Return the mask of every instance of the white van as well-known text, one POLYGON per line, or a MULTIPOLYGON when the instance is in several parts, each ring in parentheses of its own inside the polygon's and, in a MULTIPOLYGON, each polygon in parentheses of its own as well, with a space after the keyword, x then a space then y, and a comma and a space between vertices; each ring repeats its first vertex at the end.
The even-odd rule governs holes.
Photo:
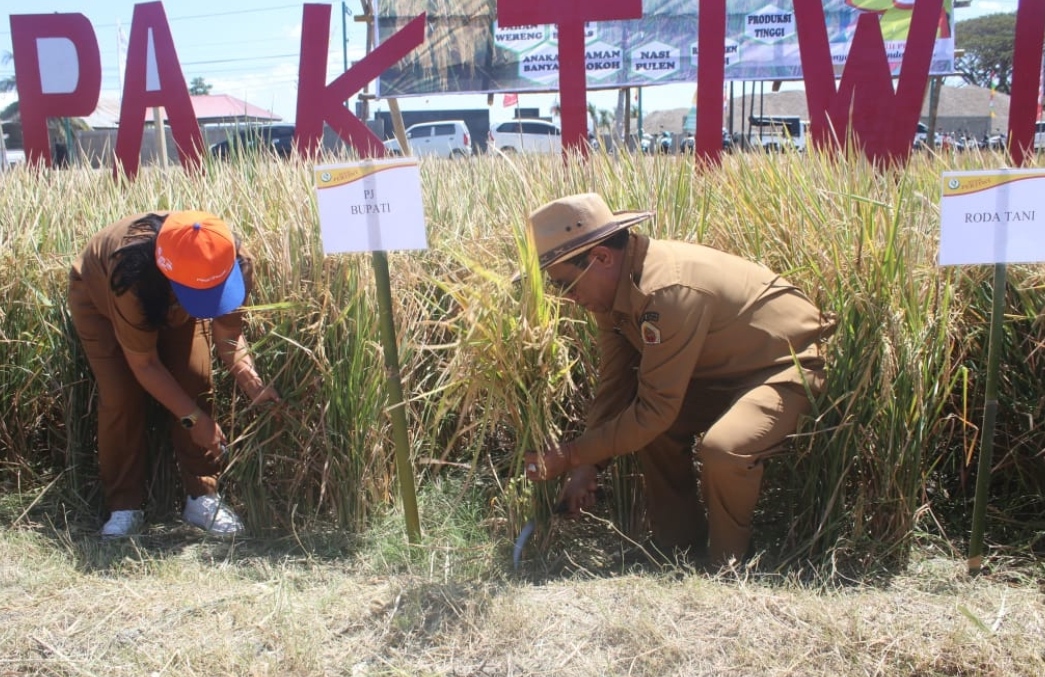
MULTIPOLYGON (((450 120, 416 123, 405 130, 412 156, 424 156, 429 155, 447 158, 461 158, 470 156, 472 152, 470 135, 466 124, 460 120, 450 120)), ((384 142, 387 153, 394 155, 403 155, 398 140, 394 137, 384 142)))
POLYGON ((0 170, 12 168, 25 162, 25 155, 24 150, 18 149, 2 148, 0 151, 0 170))
POLYGON ((489 137, 490 145, 505 153, 522 152, 543 152, 558 153, 562 151, 561 129, 554 123, 539 119, 518 119, 498 123, 490 130, 489 137))
POLYGON ((1034 140, 1034 149, 1040 152, 1045 151, 1045 122, 1041 121, 1036 122, 1034 140))
POLYGON ((798 116, 749 116, 750 130, 748 136, 748 143, 749 147, 770 152, 777 152, 785 150, 805 151, 809 123, 798 116))

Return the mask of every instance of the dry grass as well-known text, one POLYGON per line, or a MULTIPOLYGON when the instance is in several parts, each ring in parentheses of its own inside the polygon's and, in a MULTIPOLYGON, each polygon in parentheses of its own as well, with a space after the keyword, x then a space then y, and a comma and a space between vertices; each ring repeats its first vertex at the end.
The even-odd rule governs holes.
MULTIPOLYGON (((49 529, 11 529, 0 534, 0 675, 655 675, 1039 675, 1045 668, 1041 639, 1045 626, 1041 592, 1027 572, 967 579, 957 562, 927 558, 891 580, 840 587, 738 571, 707 575, 684 569, 631 571, 596 577, 580 574, 532 583, 510 575, 448 578, 438 569, 378 570, 366 552, 325 558, 269 543, 216 544, 176 531, 150 544, 107 544, 49 529)), ((471 556, 465 551, 443 551, 447 560, 471 556)))

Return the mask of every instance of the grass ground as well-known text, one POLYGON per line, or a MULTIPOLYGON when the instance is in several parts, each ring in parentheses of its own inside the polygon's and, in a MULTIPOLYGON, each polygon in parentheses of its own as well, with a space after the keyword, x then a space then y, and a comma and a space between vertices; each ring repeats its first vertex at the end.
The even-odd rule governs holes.
MULTIPOLYGON (((559 537, 542 554, 531 546, 519 572, 511 568, 510 539, 462 533, 460 525, 430 526, 421 547, 404 554, 401 518, 394 514, 365 534, 301 534, 278 540, 212 541, 171 517, 154 520, 145 536, 121 542, 99 542, 94 525, 76 523, 56 505, 32 505, 7 498, 0 533, 0 675, 688 675, 1039 675, 1045 672, 1045 564, 998 563, 987 575, 969 579, 960 558, 917 547, 906 570, 852 580, 775 572, 759 562, 715 572, 701 571, 678 561, 663 566, 614 556, 622 544, 607 533, 596 543, 559 537)), ((596 517, 560 528, 590 535, 603 527, 596 517)))

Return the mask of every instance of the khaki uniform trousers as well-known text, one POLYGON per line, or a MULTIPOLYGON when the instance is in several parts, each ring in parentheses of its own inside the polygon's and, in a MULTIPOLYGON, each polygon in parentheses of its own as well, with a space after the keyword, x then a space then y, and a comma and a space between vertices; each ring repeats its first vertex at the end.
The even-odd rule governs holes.
POLYGON ((693 387, 689 392, 675 424, 665 433, 637 453, 645 482, 648 516, 655 541, 663 548, 690 548, 701 553, 706 545, 711 562, 724 563, 732 557, 741 560, 746 554, 750 543, 752 518, 760 492, 764 459, 780 450, 787 437, 795 432, 800 417, 809 413, 812 405, 802 385, 784 383, 760 385, 740 392, 693 387), (697 491, 693 459, 694 441, 703 433, 695 448, 700 463, 700 496, 697 491))
MULTIPOLYGON (((81 341, 96 382, 98 393, 98 453, 99 473, 107 505, 110 510, 141 509, 145 499, 147 451, 147 415, 151 398, 134 376, 117 341, 111 322, 97 311, 83 282, 74 280, 70 285, 69 302, 73 323, 81 341)), ((185 391, 196 398, 199 407, 209 414, 211 410, 210 393, 212 388, 211 341, 208 322, 190 321, 179 327, 160 329, 157 350, 161 361, 185 391)), ((192 497, 215 492, 220 466, 206 459, 203 449, 192 442, 189 431, 172 421, 171 433, 175 456, 183 488, 192 497)))

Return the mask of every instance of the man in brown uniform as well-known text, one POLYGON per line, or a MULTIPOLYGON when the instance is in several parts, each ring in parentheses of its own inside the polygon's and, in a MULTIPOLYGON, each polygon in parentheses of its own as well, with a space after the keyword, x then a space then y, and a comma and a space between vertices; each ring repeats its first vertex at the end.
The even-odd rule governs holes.
POLYGON ((779 449, 811 407, 810 396, 822 391, 825 366, 817 345, 825 329, 821 314, 805 295, 780 276, 757 264, 705 246, 654 239, 627 231, 630 226, 652 216, 647 212, 612 213, 599 195, 583 193, 548 203, 531 214, 527 226, 550 286, 593 313, 598 326, 599 382, 583 435, 524 458, 528 479, 545 480, 570 472, 561 496, 573 514, 593 503, 597 467, 618 455, 638 452, 646 487, 648 517, 657 547, 707 551, 715 564, 745 557, 750 544, 752 517, 760 491, 764 459, 779 449), (701 463, 699 497, 692 456, 694 448, 701 463))
POLYGON ((253 283, 252 259, 220 218, 206 212, 182 211, 134 215, 110 225, 94 235, 70 271, 69 303, 73 321, 98 386, 98 454, 100 477, 111 516, 100 532, 107 538, 135 535, 142 526, 146 466, 146 417, 148 393, 176 418, 172 436, 178 468, 187 495, 183 519, 218 535, 235 535, 244 529, 239 517, 216 494, 226 436, 211 416, 211 342, 241 388, 254 402, 279 401, 278 393, 259 379, 242 332, 242 304, 253 283))

